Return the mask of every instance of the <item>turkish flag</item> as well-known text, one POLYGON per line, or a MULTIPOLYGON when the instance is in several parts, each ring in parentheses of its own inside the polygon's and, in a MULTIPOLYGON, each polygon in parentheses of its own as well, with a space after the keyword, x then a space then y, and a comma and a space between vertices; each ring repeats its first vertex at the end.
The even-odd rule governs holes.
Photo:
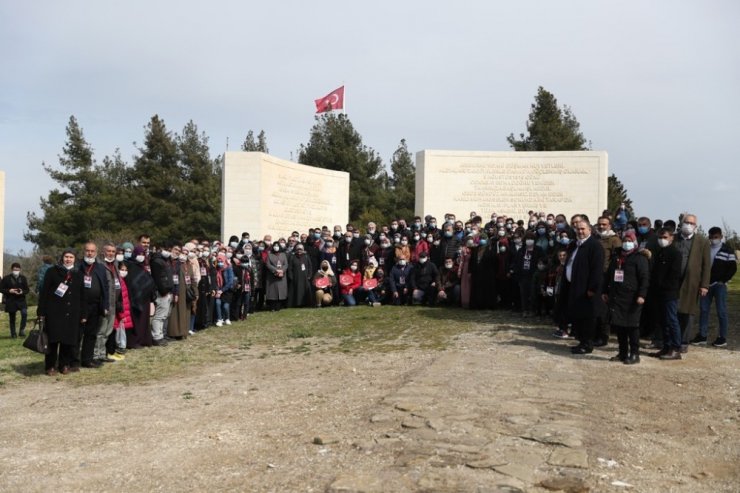
POLYGON ((344 86, 339 87, 341 88, 336 89, 320 99, 315 99, 316 113, 322 113, 328 111, 339 109, 343 109, 344 105, 344 86))

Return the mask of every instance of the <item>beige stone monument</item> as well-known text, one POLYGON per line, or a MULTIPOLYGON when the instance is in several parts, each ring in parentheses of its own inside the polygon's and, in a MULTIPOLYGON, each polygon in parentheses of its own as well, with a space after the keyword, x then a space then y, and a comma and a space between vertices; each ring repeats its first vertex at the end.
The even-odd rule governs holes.
POLYGON ((241 236, 241 232, 249 232, 252 239, 262 238, 267 233, 275 238, 288 235, 293 231, 306 232, 310 227, 340 224, 344 227, 348 222, 349 206, 349 173, 308 166, 281 159, 259 152, 225 152, 222 179, 222 214, 221 229, 222 237, 225 241, 232 235, 241 236))
POLYGON ((424 150, 416 153, 416 214, 422 216, 430 214, 441 220, 445 213, 454 213, 458 219, 468 219, 470 211, 476 211, 486 222, 492 213, 527 220, 529 210, 566 214, 586 213, 593 222, 607 206, 608 157, 606 151, 511 152, 492 152, 424 150))

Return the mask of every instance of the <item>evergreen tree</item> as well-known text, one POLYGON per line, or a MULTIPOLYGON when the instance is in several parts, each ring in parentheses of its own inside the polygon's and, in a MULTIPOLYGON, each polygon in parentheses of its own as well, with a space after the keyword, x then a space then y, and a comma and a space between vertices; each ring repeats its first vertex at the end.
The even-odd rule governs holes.
MULTIPOLYGON (((568 106, 560 108, 554 95, 540 86, 531 109, 527 126, 528 135, 520 134, 520 140, 515 139, 513 132, 507 137, 507 141, 515 151, 566 151, 589 150, 591 145, 585 138, 580 130, 580 124, 568 106)), ((625 203, 632 216, 632 201, 628 198, 626 190, 613 173, 608 179, 607 202, 609 210, 613 212, 621 203, 625 203)))
POLYGON ((75 117, 71 116, 66 129, 67 139, 59 159, 59 167, 55 168, 42 163, 43 168, 59 186, 49 192, 48 197, 39 199, 42 216, 30 211, 27 215, 28 231, 24 233, 24 240, 35 243, 40 249, 59 248, 79 246, 87 240, 89 232, 101 225, 99 220, 101 211, 100 198, 106 191, 103 185, 104 181, 96 169, 93 157, 93 150, 84 137, 83 132, 75 117))
POLYGON ((415 166, 411 154, 408 150, 406 140, 402 139, 392 157, 391 162, 391 168, 392 176, 389 181, 390 194, 391 214, 399 218, 404 218, 408 221, 414 216, 415 200, 415 166))
POLYGON ((580 125, 573 114, 569 107, 559 108, 555 96, 540 86, 531 109, 527 126, 528 135, 520 134, 520 140, 515 139, 513 132, 506 140, 515 151, 551 151, 588 150, 590 146, 580 131, 580 125))
POLYGON ((379 204, 383 204, 385 197, 385 191, 383 187, 384 173, 381 159, 374 150, 363 145, 361 137, 345 114, 334 115, 328 112, 316 117, 316 122, 311 130, 308 143, 299 147, 299 162, 307 165, 350 173, 350 219, 356 221, 366 212, 379 204))
POLYGON ((158 115, 154 115, 147 126, 143 148, 139 149, 140 155, 136 157, 133 169, 133 191, 136 200, 131 210, 131 219, 140 229, 142 233, 150 234, 155 244, 163 240, 169 240, 182 237, 185 232, 181 230, 182 218, 186 213, 188 204, 181 202, 184 177, 183 170, 179 164, 179 156, 176 142, 158 115))
POLYGON ((247 134, 246 138, 241 147, 242 150, 248 152, 258 152, 269 153, 269 149, 267 145, 265 130, 261 130, 257 137, 257 141, 255 141, 254 132, 250 129, 247 134))
POLYGON ((607 198, 607 209, 613 213, 624 203, 628 212, 629 212, 630 217, 634 217, 634 212, 631 199, 628 197, 626 189, 618 178, 613 173, 608 177, 607 198))
POLYGON ((210 238, 217 237, 220 233, 221 209, 221 167, 211 159, 208 143, 208 138, 204 133, 200 133, 192 120, 185 125, 181 135, 176 138, 180 159, 180 164, 183 170, 183 179, 181 196, 178 200, 187 214, 181 233, 177 238, 184 240, 192 237, 203 238, 210 238))

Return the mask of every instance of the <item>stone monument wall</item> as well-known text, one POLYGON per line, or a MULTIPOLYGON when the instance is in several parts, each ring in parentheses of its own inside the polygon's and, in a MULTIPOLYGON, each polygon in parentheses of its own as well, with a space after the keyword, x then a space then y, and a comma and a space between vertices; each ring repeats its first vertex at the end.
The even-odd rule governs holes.
POLYGON ((274 240, 281 236, 288 236, 293 231, 305 232, 309 227, 340 224, 344 227, 348 223, 349 205, 349 173, 334 171, 299 164, 258 152, 225 152, 222 179, 222 210, 221 233, 225 242, 232 235, 241 236, 241 232, 249 232, 252 239, 260 239, 266 234, 272 234, 274 240))
POLYGON ((445 213, 454 213, 458 219, 468 219, 470 211, 475 211, 487 222, 492 212, 526 220, 529 210, 566 214, 587 213, 593 223, 607 206, 608 157, 605 151, 532 152, 487 152, 424 150, 416 153, 416 215, 432 214, 441 222, 445 213))

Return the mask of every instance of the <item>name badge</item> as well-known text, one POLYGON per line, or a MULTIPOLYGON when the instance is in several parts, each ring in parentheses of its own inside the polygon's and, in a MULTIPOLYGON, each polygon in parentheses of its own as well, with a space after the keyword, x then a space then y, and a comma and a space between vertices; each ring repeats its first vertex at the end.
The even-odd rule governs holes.
POLYGON ((62 284, 61 282, 57 288, 56 287, 55 294, 59 297, 63 297, 64 295, 67 291, 69 287, 68 285, 62 282, 62 284))
POLYGON ((85 275, 84 278, 84 287, 87 288, 91 288, 92 284, 92 277, 88 275, 85 275))
POLYGON ((179 275, 175 274, 174 274, 172 278, 174 284, 179 284, 179 275))
POLYGON ((405 276, 400 276, 399 280, 399 284, 401 285, 405 285, 405 276))
POLYGON ((614 282, 622 283, 624 280, 624 271, 620 269, 616 269, 614 273, 614 282))
POLYGON ((120 281, 117 277, 115 280, 114 278, 114 283, 116 291, 121 289, 120 281))
POLYGON ((349 256, 350 257, 349 253, 346 253, 346 260, 348 261, 350 260, 349 256))
POLYGON ((523 270, 530 270, 530 265, 531 265, 529 260, 524 260, 523 265, 523 270))
POLYGON ((206 268, 204 267, 202 267, 200 268, 201 276, 206 276, 207 274, 206 268))
POLYGON ((382 266, 384 265, 384 259, 385 258, 381 257, 380 258, 378 261, 379 265, 382 266))
POLYGON ((304 271, 306 270, 305 264, 301 264, 301 270, 304 271))
POLYGON ((550 286, 546 287, 546 292, 547 296, 553 296, 554 294, 554 287, 550 286))

